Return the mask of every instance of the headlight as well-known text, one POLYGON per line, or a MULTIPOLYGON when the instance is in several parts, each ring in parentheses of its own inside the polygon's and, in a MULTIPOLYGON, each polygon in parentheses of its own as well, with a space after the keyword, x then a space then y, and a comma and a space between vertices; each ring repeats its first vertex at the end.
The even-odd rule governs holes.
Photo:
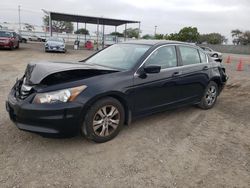
POLYGON ((65 45, 64 44, 59 46, 62 48, 65 48, 65 45))
POLYGON ((43 93, 38 93, 35 97, 33 101, 33 103, 39 104, 50 103, 48 104, 55 103, 66 102, 73 101, 81 92, 87 88, 87 86, 85 85, 81 86, 72 88, 55 91, 51 92, 43 93))

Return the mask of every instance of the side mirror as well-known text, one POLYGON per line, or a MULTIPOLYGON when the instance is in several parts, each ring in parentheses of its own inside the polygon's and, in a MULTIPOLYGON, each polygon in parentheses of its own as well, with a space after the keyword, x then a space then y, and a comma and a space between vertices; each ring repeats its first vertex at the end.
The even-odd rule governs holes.
POLYGON ((153 65, 149 66, 144 67, 145 74, 146 73, 151 74, 155 73, 159 73, 161 69, 161 66, 153 65))

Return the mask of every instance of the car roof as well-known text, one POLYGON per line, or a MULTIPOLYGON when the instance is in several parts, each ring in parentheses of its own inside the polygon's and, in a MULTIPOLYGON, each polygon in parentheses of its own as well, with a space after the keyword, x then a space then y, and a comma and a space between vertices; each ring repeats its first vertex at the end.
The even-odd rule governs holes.
POLYGON ((166 40, 131 40, 130 41, 122 42, 126 44, 126 43, 129 44, 142 44, 155 46, 153 45, 169 44, 183 44, 187 45, 196 46, 195 44, 191 43, 182 42, 178 41, 166 40))

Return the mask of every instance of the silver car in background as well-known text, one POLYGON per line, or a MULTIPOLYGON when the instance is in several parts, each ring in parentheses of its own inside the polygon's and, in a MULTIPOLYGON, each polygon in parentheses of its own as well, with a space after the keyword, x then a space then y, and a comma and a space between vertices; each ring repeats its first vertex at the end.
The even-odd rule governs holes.
POLYGON ((199 47, 201 48, 211 57, 216 61, 222 62, 222 53, 215 51, 212 49, 208 47, 202 46, 199 47))
POLYGON ((45 52, 61 52, 65 53, 66 52, 65 43, 65 42, 63 38, 54 37, 52 37, 48 39, 47 40, 45 44, 45 52))
POLYGON ((200 46, 209 56, 216 58, 222 58, 222 53, 215 51, 212 49, 208 47, 200 46))

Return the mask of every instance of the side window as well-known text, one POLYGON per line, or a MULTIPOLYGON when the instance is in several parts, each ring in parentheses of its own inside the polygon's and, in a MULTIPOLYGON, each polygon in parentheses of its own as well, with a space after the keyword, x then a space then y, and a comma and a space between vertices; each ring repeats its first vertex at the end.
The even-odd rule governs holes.
POLYGON ((180 51, 183 64, 184 65, 198 64, 200 63, 200 59, 199 54, 197 49, 191 47, 185 46, 181 46, 179 47, 180 51))
POLYGON ((154 52, 151 55, 147 60, 145 63, 146 66, 151 65, 157 65, 161 66, 162 69, 173 67, 176 67, 177 65, 177 60, 175 46, 165 46, 158 49, 154 52))
POLYGON ((199 50, 200 57, 201 59, 201 63, 206 63, 207 61, 207 55, 201 51, 199 50))

